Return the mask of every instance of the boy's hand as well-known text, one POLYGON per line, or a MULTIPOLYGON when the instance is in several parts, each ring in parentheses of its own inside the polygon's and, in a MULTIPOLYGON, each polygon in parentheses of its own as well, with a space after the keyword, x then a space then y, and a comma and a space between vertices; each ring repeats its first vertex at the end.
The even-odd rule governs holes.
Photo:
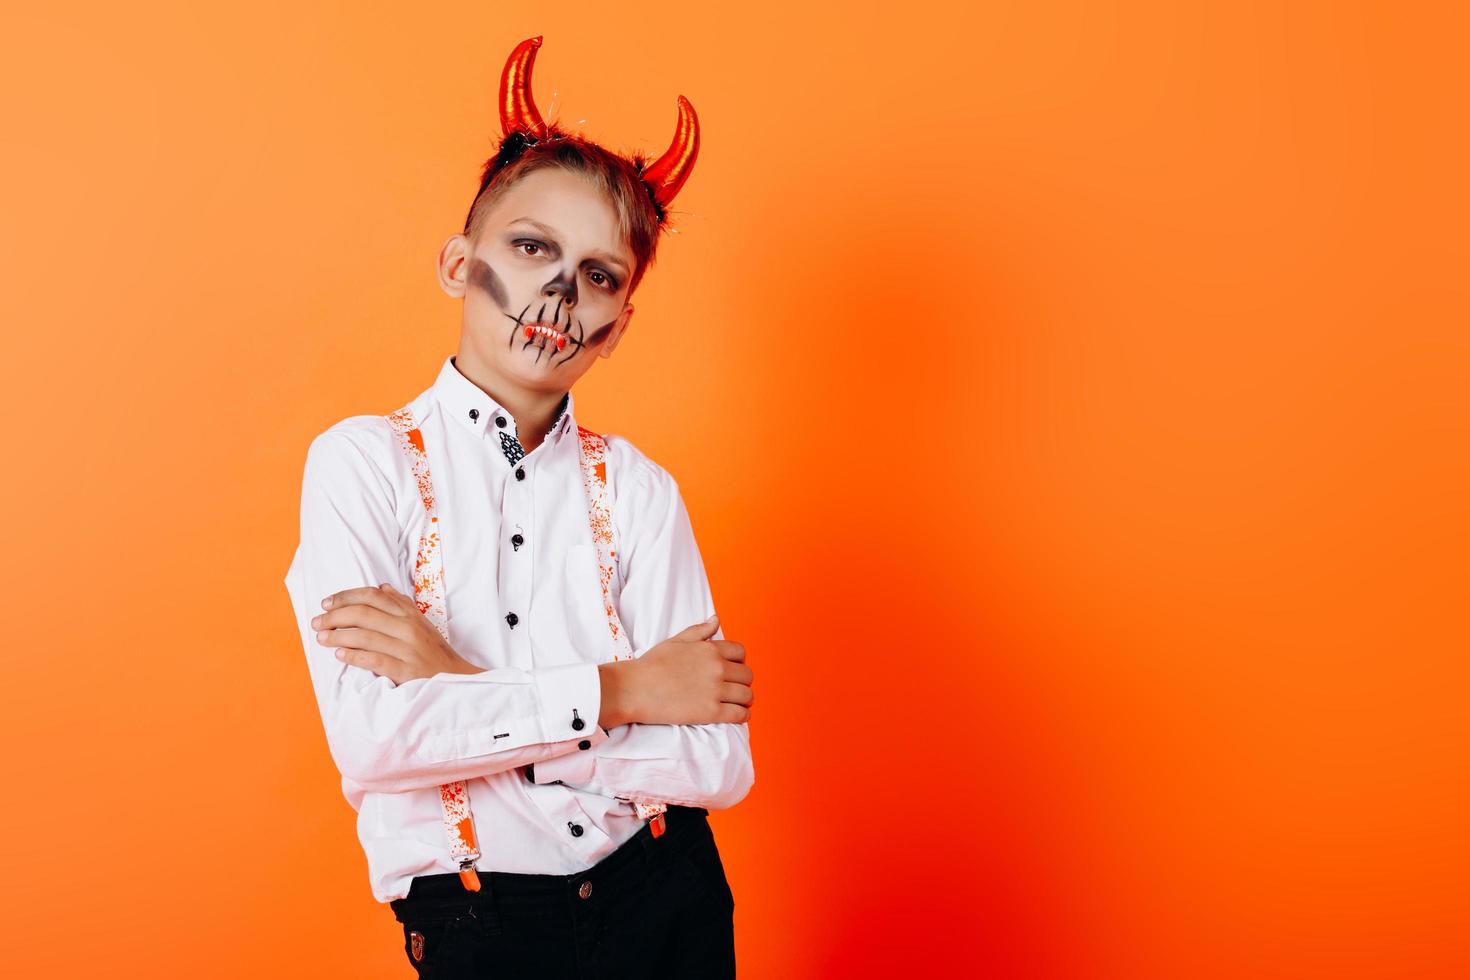
POLYGON ((744 663, 746 649, 736 641, 709 639, 719 627, 717 616, 704 623, 693 624, 632 660, 603 665, 605 704, 610 693, 612 723, 635 722, 647 724, 684 724, 747 723, 753 701, 753 670, 744 663))
POLYGON ((380 586, 350 589, 326 597, 323 601, 325 612, 313 619, 311 625, 318 630, 317 639, 323 645, 341 647, 335 655, 343 662, 365 668, 377 675, 390 677, 396 684, 441 673, 477 673, 483 670, 460 657, 410 598, 386 584, 380 586))

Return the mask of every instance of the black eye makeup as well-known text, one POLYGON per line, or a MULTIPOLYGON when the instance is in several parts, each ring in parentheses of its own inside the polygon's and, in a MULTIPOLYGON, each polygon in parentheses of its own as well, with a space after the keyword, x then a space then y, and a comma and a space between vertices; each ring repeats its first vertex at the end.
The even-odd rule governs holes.
MULTIPOLYGON (((520 254, 526 257, 535 257, 539 254, 553 251, 547 244, 538 240, 526 238, 519 238, 511 241, 511 246, 520 254), (541 252, 527 252, 523 250, 528 247, 540 249, 541 252)), ((599 288, 614 294, 620 287, 618 279, 611 273, 602 269, 591 269, 587 274, 589 279, 599 288), (593 276, 601 276, 601 281, 593 278, 593 276)))
MULTIPOLYGON (((528 246, 533 246, 546 252, 546 247, 544 243, 535 240, 527 239, 520 239, 512 242, 512 247, 518 249, 528 246)), ((536 253, 525 253, 521 253, 530 257, 536 253)))

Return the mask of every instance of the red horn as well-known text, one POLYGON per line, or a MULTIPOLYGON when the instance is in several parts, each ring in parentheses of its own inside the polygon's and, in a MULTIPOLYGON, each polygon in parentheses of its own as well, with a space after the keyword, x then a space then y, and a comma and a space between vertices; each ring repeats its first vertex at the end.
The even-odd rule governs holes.
POLYGON ((679 116, 674 136, 670 146, 658 160, 645 169, 641 176, 651 189, 655 198, 661 206, 668 206, 692 171, 699 148, 699 125, 693 106, 682 94, 678 98, 679 116))
POLYGON ((536 53, 542 42, 542 36, 535 36, 519 43, 509 57, 502 73, 499 92, 499 106, 503 134, 508 135, 517 129, 540 140, 546 135, 546 126, 533 101, 531 89, 531 74, 536 53))

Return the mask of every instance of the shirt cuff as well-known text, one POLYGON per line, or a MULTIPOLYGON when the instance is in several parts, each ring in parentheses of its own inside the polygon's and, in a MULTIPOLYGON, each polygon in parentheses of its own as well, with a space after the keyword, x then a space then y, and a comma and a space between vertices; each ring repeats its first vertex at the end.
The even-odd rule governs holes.
POLYGON ((596 763, 596 752, 590 751, 610 737, 602 726, 597 726, 593 735, 578 742, 578 750, 536 762, 532 771, 532 782, 539 784, 560 783, 583 784, 592 778, 596 763))
POLYGON ((559 742, 576 738, 589 738, 597 733, 601 698, 601 679, 597 663, 579 663, 563 666, 541 668, 532 672, 541 710, 542 742, 559 742))

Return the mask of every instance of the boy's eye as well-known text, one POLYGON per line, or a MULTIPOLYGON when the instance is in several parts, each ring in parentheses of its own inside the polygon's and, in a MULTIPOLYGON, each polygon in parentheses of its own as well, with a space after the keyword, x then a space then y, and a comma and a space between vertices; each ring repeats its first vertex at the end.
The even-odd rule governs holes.
MULTIPOLYGON (((618 283, 610 276, 600 270, 593 270, 588 274, 595 284, 614 293, 618 288, 618 283)), ((544 251, 546 247, 543 243, 533 240, 523 240, 512 242, 513 247, 524 250, 528 249, 532 251, 524 251, 521 253, 529 258, 541 253, 535 250, 544 251)))

